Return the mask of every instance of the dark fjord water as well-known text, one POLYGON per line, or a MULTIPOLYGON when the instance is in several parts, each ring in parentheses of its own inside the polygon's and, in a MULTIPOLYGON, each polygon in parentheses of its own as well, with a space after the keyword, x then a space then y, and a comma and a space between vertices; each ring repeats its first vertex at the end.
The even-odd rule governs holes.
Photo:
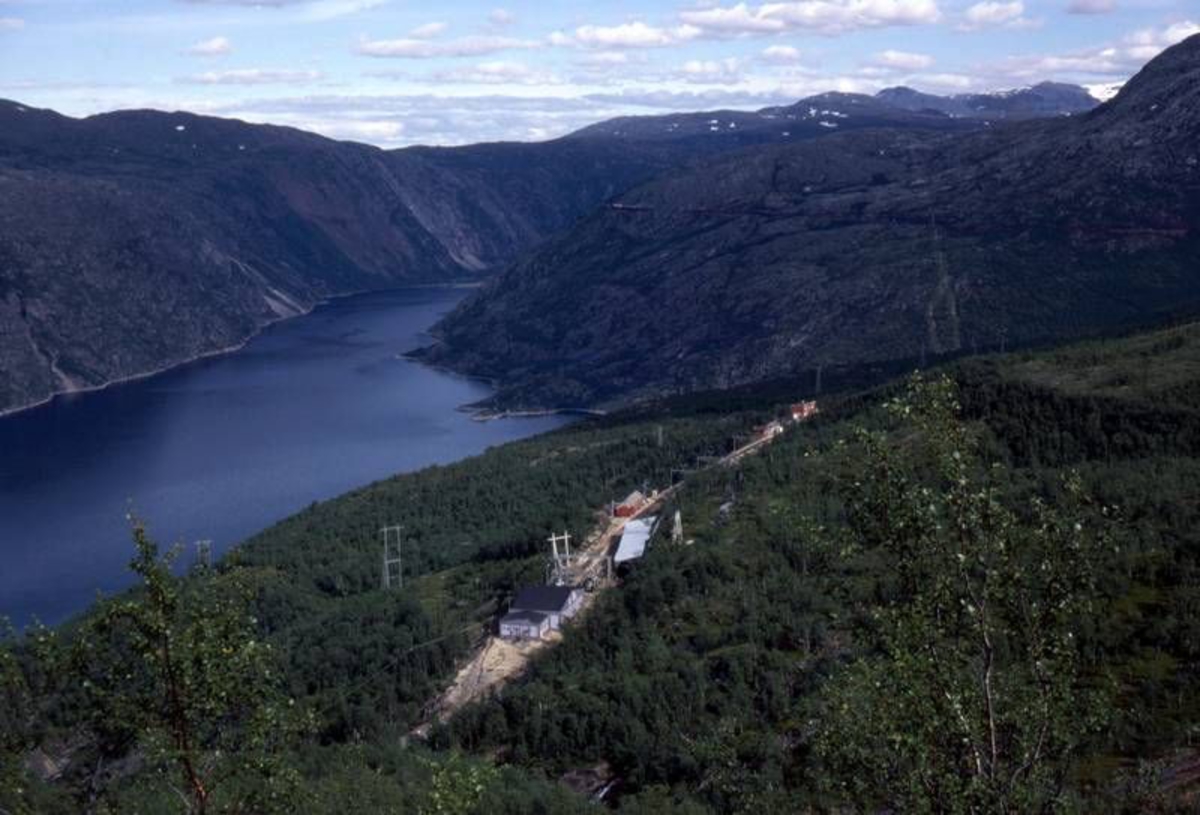
POLYGON ((131 507, 145 520, 159 543, 213 539, 216 553, 302 507, 388 475, 463 458, 494 445, 560 426, 565 420, 554 417, 477 422, 455 408, 488 395, 486 386, 399 359, 397 354, 428 341, 423 333, 464 295, 460 290, 420 289, 366 295, 335 301, 309 315, 274 326, 236 353, 195 363, 152 378, 58 400, 46 406, 0 420, 0 612, 21 626, 35 616, 52 623, 84 608, 99 590, 110 592, 129 584, 127 566, 132 550, 126 516, 131 507))

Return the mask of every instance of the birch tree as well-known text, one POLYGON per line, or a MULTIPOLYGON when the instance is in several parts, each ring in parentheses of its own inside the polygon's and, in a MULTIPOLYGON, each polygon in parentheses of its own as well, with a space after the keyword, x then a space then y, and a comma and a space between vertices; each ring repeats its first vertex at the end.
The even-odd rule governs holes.
POLYGON ((915 380, 906 396, 888 405, 902 425, 888 436, 860 433, 866 468, 847 485, 850 530, 847 551, 881 554, 891 569, 859 633, 863 654, 831 682, 817 750, 833 773, 836 791, 863 806, 882 806, 908 813, 1037 813, 1070 810, 1067 785, 1074 756, 1106 720, 1108 684, 1089 666, 1081 635, 1097 610, 1096 565, 1107 544, 1108 512, 1087 506, 1078 481, 1065 483, 1066 502, 1053 507, 1038 498, 1015 510, 1002 500, 1000 470, 983 462, 972 429, 960 420, 955 388, 949 379, 915 380))

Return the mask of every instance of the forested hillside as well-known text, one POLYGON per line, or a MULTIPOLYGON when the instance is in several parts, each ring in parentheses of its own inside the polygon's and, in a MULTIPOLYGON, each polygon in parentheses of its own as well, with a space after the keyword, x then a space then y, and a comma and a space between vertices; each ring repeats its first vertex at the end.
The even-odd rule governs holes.
MULTIPOLYGON (((898 656, 879 630, 907 595, 896 577, 915 570, 924 538, 906 539, 903 485, 937 484, 906 420, 878 407, 901 390, 893 387, 835 409, 735 471, 706 474, 692 483, 679 503, 692 545, 676 548, 663 541, 562 647, 546 657, 522 685, 462 715, 438 735, 438 743, 505 757, 518 765, 564 770, 604 760, 644 812, 675 802, 686 811, 762 811, 768 808, 833 807, 850 799, 869 811, 891 804, 901 811, 921 810, 920 801, 946 812, 981 793, 990 812, 996 800, 972 788, 955 716, 934 703, 896 712, 911 688, 895 678, 934 641, 935 624, 916 633, 921 645, 898 656), (938 796, 911 787, 949 755, 938 796), (881 442, 849 432, 863 426, 885 433, 881 442), (894 742, 910 727, 918 742, 894 742), (940 726, 955 736, 938 746, 940 726)), ((1020 523, 1057 524, 1064 545, 1073 538, 1065 518, 1077 519, 1095 540, 1066 554, 1057 579, 1095 572, 1087 606, 1066 633, 1087 639, 1076 654, 1077 681, 1058 701, 1061 715, 1075 716, 1077 753, 1055 770, 1070 780, 1061 808, 1070 811, 1190 811, 1195 792, 1190 745, 1200 714, 1196 685, 1200 640, 1195 578, 1199 564, 1200 404, 1195 398, 1200 359, 1200 330, 1194 326, 1123 342, 1097 343, 1062 353, 972 361, 950 369, 981 467, 970 469, 972 490, 986 483, 1020 523)), ((1020 746, 1018 726, 1034 727, 1040 711, 1032 700, 1016 704, 1017 683, 1007 683, 1010 750, 1020 746)), ((1049 551, 1024 552, 1008 579, 1024 578, 1049 551)), ((1055 590, 1045 583, 1026 597, 1049 602, 1055 590)), ((1011 652, 1001 673, 1021 670, 1011 652)), ((952 670, 945 653, 932 670, 952 670)), ((1012 811, 1040 811, 1027 801, 1012 811)))
POLYGON ((183 811, 187 759, 216 772, 208 811, 333 811, 566 812, 598 809, 556 781, 583 768, 610 787, 605 803, 627 812, 961 811, 1185 812, 1196 803, 1194 738, 1200 719, 1200 609, 1196 589, 1200 552, 1200 325, 1051 351, 971 359, 876 389, 823 394, 820 413, 738 467, 692 471, 678 497, 686 543, 660 539, 521 681, 433 731, 430 746, 399 747, 429 701, 517 585, 541 578, 543 537, 552 529, 585 530, 598 506, 645 481, 662 486, 676 467, 695 469, 698 457, 721 452, 789 400, 812 394, 812 378, 753 391, 641 408, 503 447, 460 464, 389 480, 312 508, 249 541, 217 570, 176 581, 161 569, 144 539, 137 564, 145 589, 102 604, 82 621, 4 652, 2 807, 12 812, 101 811, 183 811), (406 524, 406 589, 379 591, 378 527, 383 520, 406 524), (166 630, 187 667, 167 669, 151 644, 166 630), (174 715, 169 688, 182 687, 197 704, 174 715), (181 721, 204 739, 185 748, 173 740, 181 721), (23 769, 37 745, 40 775, 23 769), (218 700, 236 692, 237 715, 218 700))

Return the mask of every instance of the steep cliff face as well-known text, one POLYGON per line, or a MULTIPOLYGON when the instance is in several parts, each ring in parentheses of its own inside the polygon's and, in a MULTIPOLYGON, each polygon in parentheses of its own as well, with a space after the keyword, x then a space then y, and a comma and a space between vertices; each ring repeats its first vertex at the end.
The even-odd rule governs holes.
POLYGON ((89 387, 157 369, 241 342, 270 320, 299 313, 331 294, 412 282, 451 280, 466 274, 436 238, 424 229, 395 193, 399 186, 380 150, 336 143, 284 129, 262 128, 181 114, 129 113, 77 121, 0 102, 0 373, 0 409, 30 404, 57 391, 89 387))
POLYGON ((653 147, 635 151, 610 143, 503 144, 444 150, 384 151, 295 131, 185 114, 132 111, 78 120, 0 100, 0 412, 40 401, 56 392, 91 387, 158 369, 237 344, 274 319, 303 312, 330 295, 409 284, 474 279, 566 226, 604 200, 687 157, 685 151, 653 147))
POLYGON ((736 384, 830 365, 913 358, 1094 333, 1200 307, 1200 40, 1199 36, 1171 49, 1144 69, 1115 100, 1081 116, 1010 124, 964 135, 896 130, 852 133, 804 144, 751 149, 641 186, 513 268, 463 305, 439 326, 440 343, 424 352, 436 362, 501 380, 504 405, 601 404, 666 392, 736 384))

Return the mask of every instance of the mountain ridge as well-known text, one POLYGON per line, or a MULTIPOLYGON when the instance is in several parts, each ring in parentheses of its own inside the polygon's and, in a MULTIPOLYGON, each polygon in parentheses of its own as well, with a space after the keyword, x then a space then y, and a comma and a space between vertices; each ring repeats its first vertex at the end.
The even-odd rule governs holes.
POLYGON ((1200 254, 1200 170, 1194 145, 1200 135, 1200 37, 1192 37, 1153 61, 1116 98, 1078 116, 999 124, 969 132, 861 131, 795 145, 755 147, 640 186, 490 283, 440 323, 424 358, 458 370, 501 380, 497 403, 516 408, 561 403, 601 405, 710 387, 723 387, 851 362, 867 363, 1063 339, 1115 327, 1149 323, 1200 303, 1193 259, 1200 254))
POLYGON ((305 312, 329 296, 404 285, 472 280, 572 222, 599 202, 687 158, 683 150, 655 147, 634 151, 614 144, 504 144, 391 152, 294 130, 180 113, 136 111, 74 119, 5 100, 0 103, 0 373, 0 411, 30 406, 59 393, 98 387, 239 345, 270 322, 305 312))
POLYGON ((74 118, 8 100, 0 100, 0 371, 0 413, 36 405, 59 393, 87 390, 157 371, 239 345, 273 321, 303 313, 330 296, 403 285, 477 280, 573 225, 600 204, 659 175, 732 150, 882 127, 959 132, 981 126, 936 113, 906 111, 847 95, 827 94, 754 115, 761 128, 716 127, 707 113, 686 115, 696 131, 633 139, 598 130, 541 143, 495 143, 453 148, 415 147, 389 151, 280 126, 260 125, 178 111, 131 110, 74 118))

